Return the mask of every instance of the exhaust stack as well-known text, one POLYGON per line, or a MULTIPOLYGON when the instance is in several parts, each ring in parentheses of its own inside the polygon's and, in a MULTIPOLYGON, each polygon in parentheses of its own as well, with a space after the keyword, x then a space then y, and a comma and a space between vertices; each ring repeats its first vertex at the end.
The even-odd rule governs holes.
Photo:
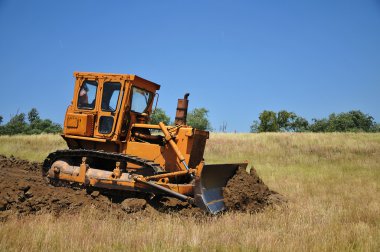
POLYGON ((188 101, 189 103, 188 96, 191 94, 187 93, 186 92, 183 99, 178 99, 177 109, 176 114, 175 121, 175 125, 186 125, 187 114, 188 110, 188 101))

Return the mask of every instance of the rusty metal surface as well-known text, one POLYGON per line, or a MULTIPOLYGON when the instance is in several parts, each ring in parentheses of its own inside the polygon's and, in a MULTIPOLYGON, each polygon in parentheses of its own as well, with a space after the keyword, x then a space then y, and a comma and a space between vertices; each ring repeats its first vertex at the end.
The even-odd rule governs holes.
POLYGON ((194 130, 192 146, 190 154, 189 164, 189 167, 193 168, 197 166, 203 159, 206 143, 206 142, 209 137, 208 132, 204 131, 196 130, 194 130))
POLYGON ((175 119, 175 125, 186 125, 187 115, 188 109, 188 105, 189 101, 188 99, 189 93, 186 93, 183 99, 178 99, 176 114, 175 119))

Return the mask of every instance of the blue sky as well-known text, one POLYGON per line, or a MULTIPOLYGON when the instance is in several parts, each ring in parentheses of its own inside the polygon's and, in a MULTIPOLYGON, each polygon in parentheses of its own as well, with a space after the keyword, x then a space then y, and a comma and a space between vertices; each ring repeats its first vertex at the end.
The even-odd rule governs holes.
POLYGON ((277 111, 283 109, 294 112, 308 119, 325 117, 334 112, 346 112, 353 109, 359 109, 380 121, 380 0, 353 1, 349 0, 287 1, 81 1, 20 1, 0 0, 0 114, 8 121, 10 115, 18 112, 28 112, 33 106, 39 110, 41 116, 62 124, 65 111, 72 98, 74 80, 72 75, 74 71, 125 73, 136 74, 161 85, 159 105, 174 119, 177 99, 190 91, 190 109, 197 107, 207 107, 212 125, 216 130, 226 121, 228 131, 247 132, 251 124, 264 109, 277 111))

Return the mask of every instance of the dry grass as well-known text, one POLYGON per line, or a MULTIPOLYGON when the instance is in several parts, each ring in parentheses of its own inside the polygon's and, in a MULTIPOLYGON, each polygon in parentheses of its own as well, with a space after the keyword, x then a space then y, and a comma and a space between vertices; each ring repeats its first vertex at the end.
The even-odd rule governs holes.
POLYGON ((59 149, 66 149, 67 147, 65 142, 59 135, 49 134, 43 134, 39 135, 27 135, 5 136, 0 136, 0 154, 8 156, 12 155, 19 158, 34 161, 42 162, 46 157, 49 153, 59 149))
MULTIPOLYGON (((270 209, 258 214, 230 213, 214 218, 181 217, 177 215, 141 216, 128 216, 123 220, 118 220, 111 214, 104 218, 94 209, 89 209, 76 216, 63 216, 56 218, 47 214, 21 219, 13 219, 0 225, 0 251, 73 250, 83 250, 100 251, 106 250, 181 251, 187 250, 210 251, 253 251, 257 250, 272 251, 380 251, 380 134, 361 134, 212 134, 206 152, 206 159, 209 163, 224 162, 238 162, 245 160, 254 165, 263 179, 269 187, 284 194, 290 201, 286 207, 270 209)), ((43 157, 49 150, 33 143, 33 137, 0 138, 0 153, 11 154, 23 157, 20 151, 12 153, 12 146, 20 146, 21 150, 33 144, 43 157), (4 148, 4 143, 10 146, 4 148)), ((63 146, 57 136, 46 136, 41 145, 63 146)), ((41 160, 36 152, 33 160, 41 160)))

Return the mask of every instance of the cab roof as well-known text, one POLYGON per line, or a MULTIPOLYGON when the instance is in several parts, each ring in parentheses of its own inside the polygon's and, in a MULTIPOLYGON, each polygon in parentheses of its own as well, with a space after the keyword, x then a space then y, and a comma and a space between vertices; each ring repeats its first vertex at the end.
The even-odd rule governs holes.
POLYGON ((86 72, 74 72, 74 77, 78 78, 82 77, 83 78, 90 78, 88 77, 97 78, 116 77, 120 77, 120 80, 141 81, 147 83, 154 86, 156 90, 159 90, 160 89, 160 85, 133 74, 124 74, 106 73, 86 72))

